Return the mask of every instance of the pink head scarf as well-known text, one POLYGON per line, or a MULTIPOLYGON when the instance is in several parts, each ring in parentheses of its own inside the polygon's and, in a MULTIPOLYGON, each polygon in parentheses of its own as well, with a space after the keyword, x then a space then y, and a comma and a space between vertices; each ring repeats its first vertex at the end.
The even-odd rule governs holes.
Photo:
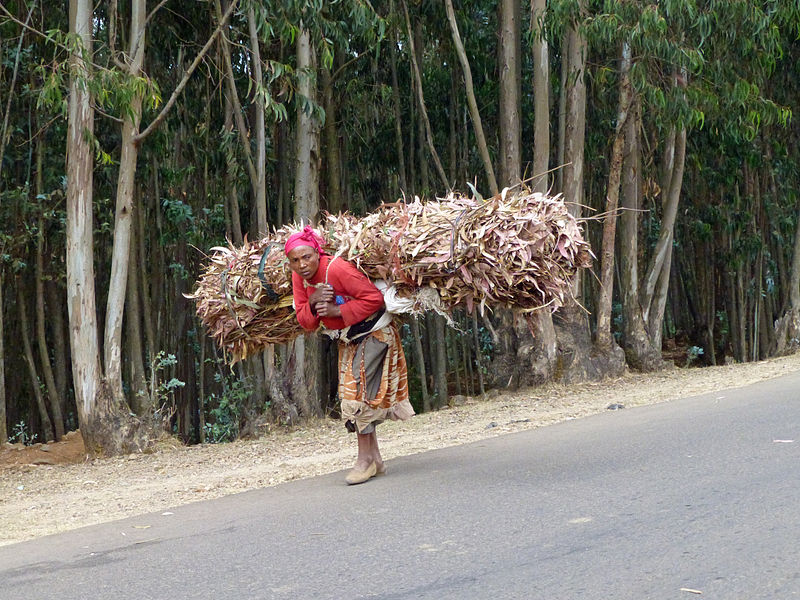
POLYGON ((305 226, 302 231, 294 233, 288 238, 285 244, 285 254, 288 255, 291 250, 299 246, 308 246, 316 249, 320 255, 324 254, 323 246, 325 241, 313 230, 311 226, 305 226))

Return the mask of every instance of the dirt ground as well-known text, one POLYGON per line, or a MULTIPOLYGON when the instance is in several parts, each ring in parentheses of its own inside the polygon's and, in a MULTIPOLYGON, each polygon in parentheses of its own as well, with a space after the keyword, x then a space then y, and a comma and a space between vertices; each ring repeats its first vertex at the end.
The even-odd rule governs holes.
MULTIPOLYGON (((8 445, 0 449, 0 546, 84 526, 166 509, 195 501, 204 500, 350 468, 355 458, 355 442, 338 421, 328 419, 306 423, 291 431, 275 430, 256 440, 186 447, 176 442, 162 443, 151 453, 87 461, 79 432, 71 432, 63 442, 25 447, 8 445)), ((596 414, 615 404, 629 408, 742 386, 800 370, 800 354, 767 361, 705 368, 677 369, 655 374, 629 374, 615 380, 567 386, 550 385, 511 392, 489 394, 486 399, 457 398, 454 405, 436 412, 420 415, 404 423, 387 423, 378 428, 381 450, 391 477, 392 458, 465 443, 596 414)))

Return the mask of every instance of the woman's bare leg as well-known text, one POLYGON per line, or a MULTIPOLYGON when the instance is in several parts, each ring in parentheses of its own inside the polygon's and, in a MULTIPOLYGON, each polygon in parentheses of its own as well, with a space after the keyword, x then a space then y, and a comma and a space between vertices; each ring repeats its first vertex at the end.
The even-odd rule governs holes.
POLYGON ((379 449, 376 431, 374 430, 370 435, 371 456, 373 460, 376 464, 378 474, 384 472, 384 464, 379 449))
POLYGON ((358 454, 354 469, 361 471, 366 470, 374 460, 373 455, 373 443, 372 439, 375 434, 374 430, 371 434, 357 434, 358 448, 358 454))

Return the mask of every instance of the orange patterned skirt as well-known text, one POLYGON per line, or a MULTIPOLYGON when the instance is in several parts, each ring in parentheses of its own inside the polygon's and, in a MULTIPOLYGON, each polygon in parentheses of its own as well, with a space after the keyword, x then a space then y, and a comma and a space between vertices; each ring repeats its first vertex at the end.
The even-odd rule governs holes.
POLYGON ((397 328, 393 323, 373 332, 356 342, 339 344, 339 395, 341 402, 342 419, 360 434, 372 432, 372 427, 386 420, 406 420, 415 414, 409 400, 406 360, 397 328))

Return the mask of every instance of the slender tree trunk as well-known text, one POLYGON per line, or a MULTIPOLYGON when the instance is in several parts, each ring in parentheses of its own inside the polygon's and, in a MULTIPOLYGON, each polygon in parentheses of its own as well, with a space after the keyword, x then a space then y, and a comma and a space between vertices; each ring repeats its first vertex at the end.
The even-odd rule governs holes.
POLYGON ((477 318, 477 312, 473 310, 472 317, 472 323, 475 351, 475 356, 476 368, 478 373, 479 385, 481 396, 486 394, 483 374, 482 359, 481 355, 482 353, 482 349, 480 341, 479 330, 477 318))
MULTIPOLYGON (((314 115, 303 110, 298 102, 296 136, 296 162, 294 196, 295 200, 295 218, 298 222, 315 223, 319 210, 319 187, 318 183, 319 163, 319 124, 314 115)), ((307 334, 297 338, 293 343, 292 359, 290 365, 292 397, 297 404, 301 415, 318 416, 322 414, 321 405, 322 392, 325 388, 324 382, 319 380, 318 374, 322 372, 321 342, 315 334, 307 334)), ((316 61, 311 44, 310 32, 302 27, 297 37, 297 71, 300 75, 297 93, 305 97, 311 102, 316 102, 316 61)))
MULTIPOLYGON (((402 124, 402 120, 400 96, 397 71, 397 61, 396 57, 398 44, 397 38, 398 34, 395 30, 393 40, 394 42, 389 52, 392 83, 392 91, 395 139, 395 143, 397 154, 399 179, 401 192, 406 193, 409 189, 406 171, 405 154, 403 147, 402 124)), ((394 15, 394 1, 390 0, 390 13, 394 15)))
MULTIPOLYGON (((83 83, 88 74, 87 67, 80 52, 73 52, 70 61, 73 68, 70 84, 66 174, 67 172, 67 285, 74 386, 80 426, 89 451, 100 450, 92 437, 102 438, 102 431, 98 431, 96 419, 97 401, 101 386, 101 377, 95 303, 95 289, 93 264, 92 211, 93 157, 88 134, 93 133, 93 112, 88 90, 83 83)), ((92 3, 88 0, 70 0, 70 31, 78 36, 86 52, 91 52, 92 3)))
POLYGON ((329 70, 326 68, 322 69, 325 122, 323 126, 323 136, 325 141, 326 169, 327 208, 330 213, 339 213, 343 208, 343 201, 341 189, 341 164, 338 126, 337 125, 337 107, 334 95, 334 83, 329 70))
POLYGON ((422 346, 422 342, 420 333, 418 317, 412 317, 409 319, 414 345, 415 355, 420 381, 423 404, 423 412, 429 412, 431 409, 431 401, 427 383, 427 372, 425 362, 425 357, 422 346))
POLYGON ((777 348, 776 353, 783 354, 795 351, 800 347, 800 212, 798 210, 794 240, 790 275, 788 284, 789 290, 789 309, 778 321, 776 325, 777 348))
MULTIPOLYGON (((106 314, 104 344, 103 348, 106 380, 117 404, 123 404, 125 400, 122 384, 122 328, 130 255, 133 215, 133 194, 138 155, 138 148, 134 140, 138 132, 142 108, 142 95, 137 93, 133 96, 128 110, 123 111, 123 119, 120 162, 117 189, 114 237, 106 314)), ((130 42, 128 75, 135 78, 140 75, 144 57, 145 40, 144 33, 146 13, 145 0, 134 0, 131 4, 130 42)))
POLYGON ((532 189, 536 192, 545 193, 549 187, 549 177, 546 173, 549 167, 550 145, 550 114, 549 95, 550 91, 549 68, 549 47, 545 35, 544 19, 546 12, 546 0, 531 0, 531 17, 530 28, 533 35, 532 53, 533 57, 534 136, 533 181, 532 189))
MULTIPOLYGON (((298 102, 297 118, 295 196, 295 215, 297 220, 312 223, 316 222, 319 210, 319 187, 318 183, 319 163, 319 124, 314 115, 304 110, 298 102)), ((298 94, 305 96, 311 103, 316 103, 316 59, 314 55, 308 30, 302 28, 297 37, 298 85, 298 94)))
POLYGON ((448 21, 457 55, 463 71, 468 108, 476 138, 476 142, 490 190, 493 195, 499 192, 497 183, 492 165, 474 90, 471 68, 461 39, 456 20, 452 0, 445 0, 445 4, 448 21))
POLYGON ((667 195, 665 199, 664 216, 661 223, 661 233, 655 249, 654 261, 648 272, 645 286, 644 319, 655 348, 661 348, 662 328, 669 280, 674 232, 674 227, 682 184, 685 159, 686 143, 686 130, 682 129, 677 132, 675 147, 675 158, 669 185, 663 192, 667 195))
POLYGON ((45 287, 47 298, 47 304, 50 308, 49 316, 51 324, 53 356, 53 367, 58 399, 60 399, 61 416, 67 416, 67 404, 68 380, 67 371, 69 362, 69 350, 64 319, 64 299, 60 285, 54 281, 49 281, 45 287))
MULTIPOLYGON (((98 329, 96 317, 92 229, 93 223, 92 206, 93 156, 90 139, 93 132, 93 111, 87 87, 84 82, 89 75, 84 56, 79 49, 70 54, 71 71, 68 115, 67 156, 67 242, 66 255, 67 287, 67 304, 69 315, 74 387, 80 427, 89 455, 115 454, 140 450, 147 441, 138 436, 139 429, 128 420, 121 420, 117 405, 102 376, 98 340, 98 329)), ((70 0, 70 31, 80 42, 84 52, 91 56, 92 6, 90 0, 70 0)))
MULTIPOLYGON (((232 147, 226 158, 227 162, 224 175, 224 186, 230 212, 232 241, 237 246, 243 245, 243 237, 237 185, 234 175, 235 171, 235 153, 232 147)), ((233 132, 233 105, 230 99, 230 93, 225 93, 225 119, 224 126, 227 132, 233 132)))
POLYGON ((634 105, 626 123, 622 184, 622 205, 620 245, 620 293, 622 300, 623 345, 626 361, 632 368, 643 371, 653 371, 662 365, 660 352, 655 349, 646 330, 639 299, 638 238, 638 229, 640 205, 640 180, 641 166, 639 137, 640 121, 638 104, 634 99, 634 105))
MULTIPOLYGON (((253 191, 257 189, 259 180, 257 170, 253 160, 249 136, 249 130, 245 123, 241 105, 236 88, 230 50, 230 42, 222 36, 219 42, 222 52, 225 71, 225 79, 228 95, 233 105, 233 113, 239 135, 248 173, 253 191)), ((224 18, 221 5, 219 0, 215 0, 215 6, 218 22, 222 23, 224 18)), ((226 6, 226 13, 230 9, 226 6)))
POLYGON ((41 388, 39 376, 36 369, 30 336, 30 327, 27 314, 25 293, 23 291, 23 285, 21 281, 16 281, 17 293, 17 300, 24 358, 27 365, 32 390, 34 394, 40 418, 41 428, 46 441, 52 441, 54 431, 52 422, 47 410, 45 399, 41 388))
POLYGON ((500 159, 501 186, 513 186, 519 182, 521 170, 520 85, 520 25, 519 21, 520 7, 520 0, 500 0, 498 4, 499 10, 498 22, 499 28, 498 55, 499 81, 499 97, 500 115, 499 119, 500 141, 499 155, 500 159))
MULTIPOLYGON (((56 384, 48 350, 50 346, 47 342, 45 322, 44 265, 44 239, 45 235, 44 206, 40 200, 40 208, 38 218, 38 231, 36 248, 35 279, 35 291, 36 311, 35 320, 37 345, 40 363, 47 391, 47 399, 52 416, 56 442, 64 436, 64 421, 61 409, 61 401, 56 384)), ((35 186, 37 197, 41 198, 43 193, 42 170, 42 158, 41 135, 36 141, 36 169, 35 186)))
POLYGON ((597 318, 595 344, 599 349, 606 350, 614 344, 611 329, 612 298, 613 294, 615 244, 618 201, 623 159, 624 132, 631 101, 631 89, 628 75, 631 65, 631 52, 629 44, 625 41, 622 46, 617 120, 614 140, 612 145, 602 241, 600 290, 597 309, 597 318))
POLYGON ((556 191, 560 193, 564 193, 564 183, 566 163, 566 140, 567 104, 570 62, 569 60, 570 42, 572 35, 569 30, 562 38, 560 78, 561 87, 561 91, 559 95, 557 125, 558 129, 556 187, 556 191))
POLYGON ((450 186, 433 142, 433 137, 425 103, 422 85, 421 73, 417 57, 414 38, 409 15, 405 0, 401 0, 403 6, 407 28, 412 66, 416 87, 421 118, 425 127, 425 137, 428 149, 441 182, 444 190, 449 190, 450 186))
POLYGON ((6 401, 5 361, 4 326, 3 294, 4 284, 4 276, 3 269, 0 267, 0 445, 5 444, 8 440, 6 401))
POLYGON ((433 373, 435 400, 435 408, 440 408, 448 403, 448 382, 447 377, 448 369, 448 365, 446 343, 446 327, 444 319, 441 315, 431 313, 428 320, 433 334, 431 341, 433 346, 432 350, 433 366, 433 373))
MULTIPOLYGON (((156 353, 156 337, 153 319, 152 287, 151 276, 152 271, 148 269, 146 247, 145 213, 149 207, 140 202, 141 209, 135 212, 137 223, 137 233, 136 237, 138 250, 136 254, 140 285, 142 313, 142 319, 144 326, 144 336, 146 347, 146 358, 148 362, 153 360, 156 353)), ((153 189, 155 197, 154 201, 155 213, 158 214, 158 174, 154 172, 154 184, 153 189)), ((156 252, 156 256, 160 256, 162 245, 158 244, 159 252, 156 252)), ((156 165, 154 160, 153 167, 155 172, 156 165)))
POLYGON ((583 199, 583 183, 586 111, 586 90, 584 78, 586 62, 587 44, 576 24, 570 28, 567 36, 568 54, 564 57, 568 62, 567 75, 565 84, 566 102, 566 121, 564 161, 566 165, 563 169, 563 194, 572 215, 580 218, 583 199))
POLYGON ((145 369, 143 359, 141 316, 139 297, 139 282, 137 265, 137 237, 134 230, 132 234, 130 255, 133 259, 134 268, 128 268, 128 281, 126 299, 126 336, 128 344, 128 358, 130 369, 129 377, 130 403, 132 410, 139 415, 143 415, 149 408, 145 369))
POLYGON ((256 167, 256 185, 253 191, 255 198, 255 202, 257 218, 257 233, 259 237, 268 233, 267 201, 266 196, 266 151, 264 94, 260 92, 263 85, 262 70, 258 35, 254 9, 252 5, 248 8, 248 21, 251 49, 251 61, 254 80, 255 113, 256 167))

